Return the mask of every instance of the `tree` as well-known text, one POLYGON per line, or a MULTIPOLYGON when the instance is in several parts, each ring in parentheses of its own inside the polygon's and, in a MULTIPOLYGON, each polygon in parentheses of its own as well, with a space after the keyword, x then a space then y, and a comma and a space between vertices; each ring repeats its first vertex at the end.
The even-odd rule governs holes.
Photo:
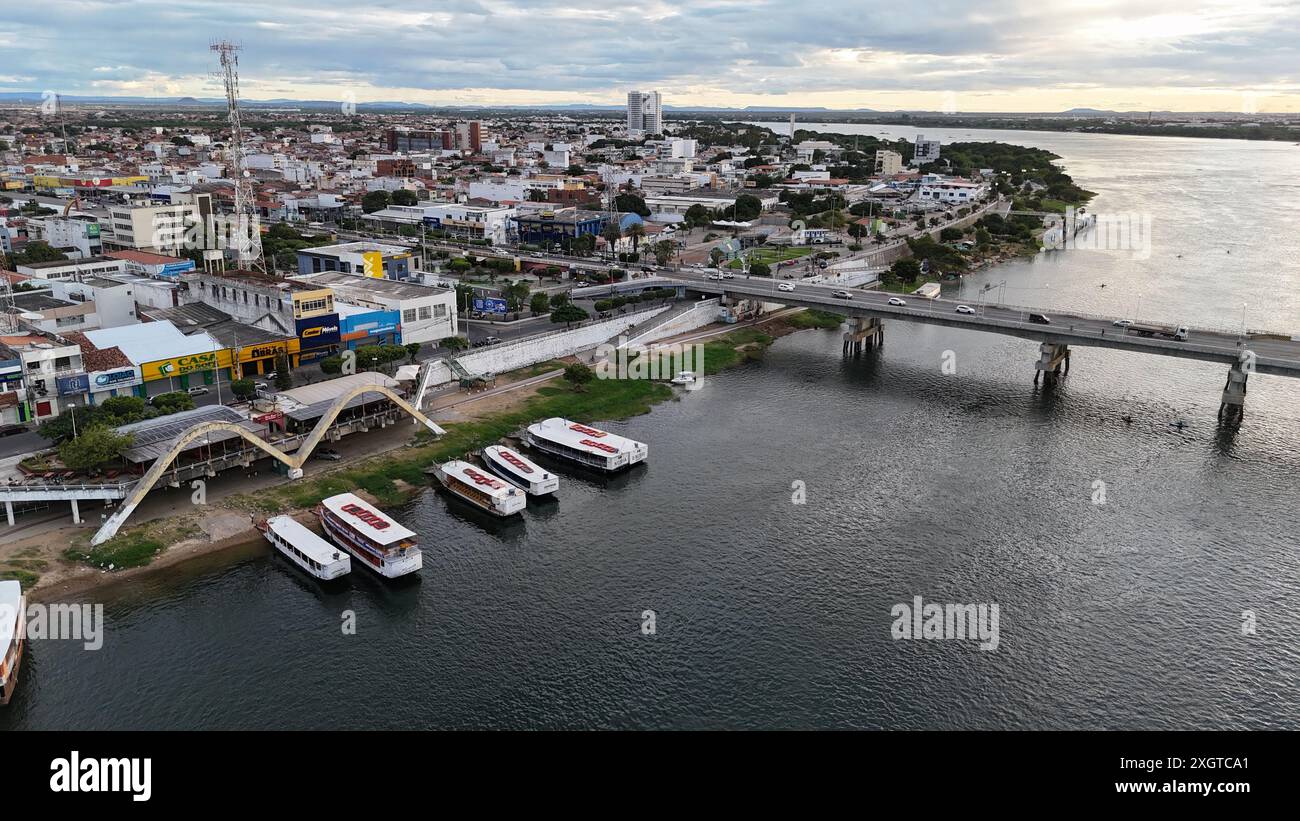
POLYGON ((616 196, 614 202, 614 206, 617 211, 635 213, 644 218, 651 215, 651 210, 647 207, 643 198, 633 193, 621 193, 616 196))
POLYGON ((293 382, 289 358, 283 351, 275 357, 275 386, 277 390, 284 391, 292 388, 293 382))
POLYGON ((688 229, 698 227, 705 227, 711 224, 713 220, 712 212, 706 207, 700 204, 696 204, 689 207, 685 213, 683 223, 688 229))
POLYGON ((119 434, 107 425, 97 424, 79 431, 78 437, 64 441, 58 448, 59 459, 71 470, 89 470, 121 457, 124 450, 131 446, 134 437, 130 434, 119 434))
POLYGON ((372 213, 386 208, 390 203, 390 196, 387 191, 377 190, 366 193, 362 200, 362 209, 364 213, 372 213))
POLYGON ((529 296, 531 290, 528 284, 521 281, 517 281, 506 286, 503 290, 503 295, 507 302, 507 306, 510 311, 519 311, 529 296))
POLYGON ((116 396, 103 401, 96 407, 104 417, 111 417, 113 426, 118 426, 143 420, 148 417, 148 408, 144 399, 134 396, 116 396))
POLYGON ((910 257, 906 257, 895 261, 891 266, 891 272, 899 279, 905 282, 910 283, 916 280, 920 274, 920 264, 917 259, 910 257))
POLYGON ((570 296, 567 291, 563 291, 550 295, 549 302, 552 309, 557 308, 570 302, 570 296))
POLYGON ((726 255, 721 249, 715 247, 710 252, 709 256, 710 262, 713 267, 719 267, 725 259, 726 255))
POLYGON ((655 243, 653 247, 653 251, 657 264, 661 265, 667 265, 671 259, 675 250, 674 243, 670 240, 662 240, 655 243))
POLYGON ((567 302, 555 308, 551 313, 551 322, 556 323, 563 322, 567 327, 574 322, 581 322, 589 317, 588 312, 579 306, 567 302))
POLYGON ((585 385, 594 379, 595 375, 594 371, 588 366, 580 362, 567 365, 564 370, 564 379, 573 385, 574 392, 582 392, 585 385))
POLYGON ((611 221, 604 226, 601 232, 602 237, 606 240, 609 250, 613 252, 617 244, 623 235, 622 229, 616 221, 611 221))
POLYGON ((328 376, 336 376, 342 373, 342 357, 337 355, 322 358, 318 364, 321 371, 328 376))
POLYGON ((639 241, 646 236, 646 230, 644 224, 638 222, 629 226, 627 234, 633 241, 633 254, 639 254, 639 241))
POLYGON ((414 363, 416 356, 421 352, 422 344, 418 342, 411 342, 413 343, 408 343, 403 347, 406 349, 408 357, 408 362, 414 363))
POLYGON ((749 271, 750 275, 767 277, 771 275, 771 269, 768 264, 760 262, 755 262, 750 265, 749 271))
POLYGON ((439 345, 451 351, 458 351, 463 350, 469 347, 469 342, 467 338, 460 336, 452 336, 440 340, 439 345))
POLYGON ((756 196, 749 194, 742 194, 736 199, 732 212, 734 219, 738 221, 750 221, 757 218, 762 212, 762 203, 756 196))
POLYGON ((548 312, 550 305, 550 297, 545 293, 540 291, 531 295, 529 307, 531 311, 534 315, 539 315, 548 312))
POLYGON ((195 405, 193 398, 184 391, 174 391, 154 396, 150 401, 153 408, 163 415, 171 414, 194 409, 195 405))
POLYGON ((253 380, 246 378, 242 378, 230 382, 230 388, 235 397, 241 401, 248 401, 252 399, 256 391, 253 380))
POLYGON ((960 240, 963 235, 963 230, 953 227, 946 227, 940 231, 940 240, 944 242, 954 242, 960 240))
POLYGON ((415 206, 418 202, 418 197, 416 192, 406 189, 398 189, 391 194, 391 202, 393 205, 406 206, 415 206))
POLYGON ((69 258, 65 254, 55 249, 44 241, 29 241, 24 248, 23 252, 11 255, 15 265, 33 264, 46 262, 67 260, 69 258))

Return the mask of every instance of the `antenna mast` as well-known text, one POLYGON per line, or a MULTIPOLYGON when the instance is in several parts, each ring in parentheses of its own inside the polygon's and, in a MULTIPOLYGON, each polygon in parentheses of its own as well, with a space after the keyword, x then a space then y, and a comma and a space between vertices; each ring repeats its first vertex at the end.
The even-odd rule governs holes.
POLYGON ((234 181, 234 212, 237 222, 237 239, 236 244, 238 265, 242 269, 266 272, 251 176, 245 166, 244 143, 239 108, 238 52, 241 47, 228 41, 218 41, 209 47, 218 54, 221 67, 219 74, 223 81, 227 98, 228 118, 231 129, 231 176, 234 181))

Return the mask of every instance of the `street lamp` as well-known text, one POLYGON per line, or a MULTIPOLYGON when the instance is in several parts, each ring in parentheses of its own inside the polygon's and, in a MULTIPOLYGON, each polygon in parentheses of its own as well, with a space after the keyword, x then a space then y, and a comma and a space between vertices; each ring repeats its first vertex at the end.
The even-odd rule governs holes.
POLYGON ((1246 327, 1247 303, 1243 302, 1242 307, 1242 321, 1241 326, 1240 339, 1244 341, 1246 334, 1246 327))
POLYGON ((77 438, 77 433, 75 417, 76 404, 71 402, 68 405, 71 419, 73 439, 77 438))

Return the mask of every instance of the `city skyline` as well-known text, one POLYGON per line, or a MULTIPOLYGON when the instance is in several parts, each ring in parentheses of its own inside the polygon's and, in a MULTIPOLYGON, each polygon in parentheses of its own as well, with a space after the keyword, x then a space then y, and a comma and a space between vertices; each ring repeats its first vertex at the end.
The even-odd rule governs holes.
POLYGON ((687 7, 637 0, 615 12, 598 3, 503 0, 451 2, 432 11, 423 3, 396 0, 358 14, 342 2, 276 6, 143 0, 127 3, 53 1, 34 7, 8 9, 0 33, 7 61, 0 73, 0 91, 46 91, 83 96, 218 97, 221 89, 209 66, 208 41, 228 38, 242 43, 241 78, 244 99, 396 101, 434 105, 621 105, 630 89, 657 88, 676 107, 769 107, 986 112, 1051 112, 1083 107, 1124 111, 1160 110, 1283 113, 1300 111, 1300 8, 1271 2, 1231 3, 1215 0, 1132 4, 1087 0, 1041 7, 1014 1, 980 4, 936 2, 923 13, 866 10, 839 1, 801 9, 793 20, 788 6, 715 0, 687 7))

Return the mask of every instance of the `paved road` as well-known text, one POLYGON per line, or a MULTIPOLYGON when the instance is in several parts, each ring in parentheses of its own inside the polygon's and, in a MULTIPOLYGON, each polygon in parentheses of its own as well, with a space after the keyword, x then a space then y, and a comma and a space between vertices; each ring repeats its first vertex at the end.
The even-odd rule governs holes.
POLYGON ((762 297, 768 301, 816 308, 849 315, 872 316, 986 331, 1057 343, 1115 348, 1176 357, 1228 363, 1238 361, 1244 349, 1254 352, 1256 372, 1300 377, 1300 341, 1253 334, 1243 344, 1238 335, 1209 329, 1191 328, 1186 342, 1162 338, 1150 338, 1113 326, 1113 318, 1090 316, 1060 311, 991 304, 964 303, 950 299, 929 300, 915 296, 901 297, 907 304, 900 306, 889 305, 889 300, 900 296, 884 292, 852 290, 849 300, 832 296, 837 286, 798 283, 794 292, 777 291, 778 283, 764 278, 742 278, 720 281, 706 280, 704 273, 680 272, 671 275, 704 293, 762 297), (1046 325, 1028 322, 1030 313, 1042 314, 1051 321, 1046 325), (974 315, 956 313, 959 304, 968 304, 979 312, 974 315))

